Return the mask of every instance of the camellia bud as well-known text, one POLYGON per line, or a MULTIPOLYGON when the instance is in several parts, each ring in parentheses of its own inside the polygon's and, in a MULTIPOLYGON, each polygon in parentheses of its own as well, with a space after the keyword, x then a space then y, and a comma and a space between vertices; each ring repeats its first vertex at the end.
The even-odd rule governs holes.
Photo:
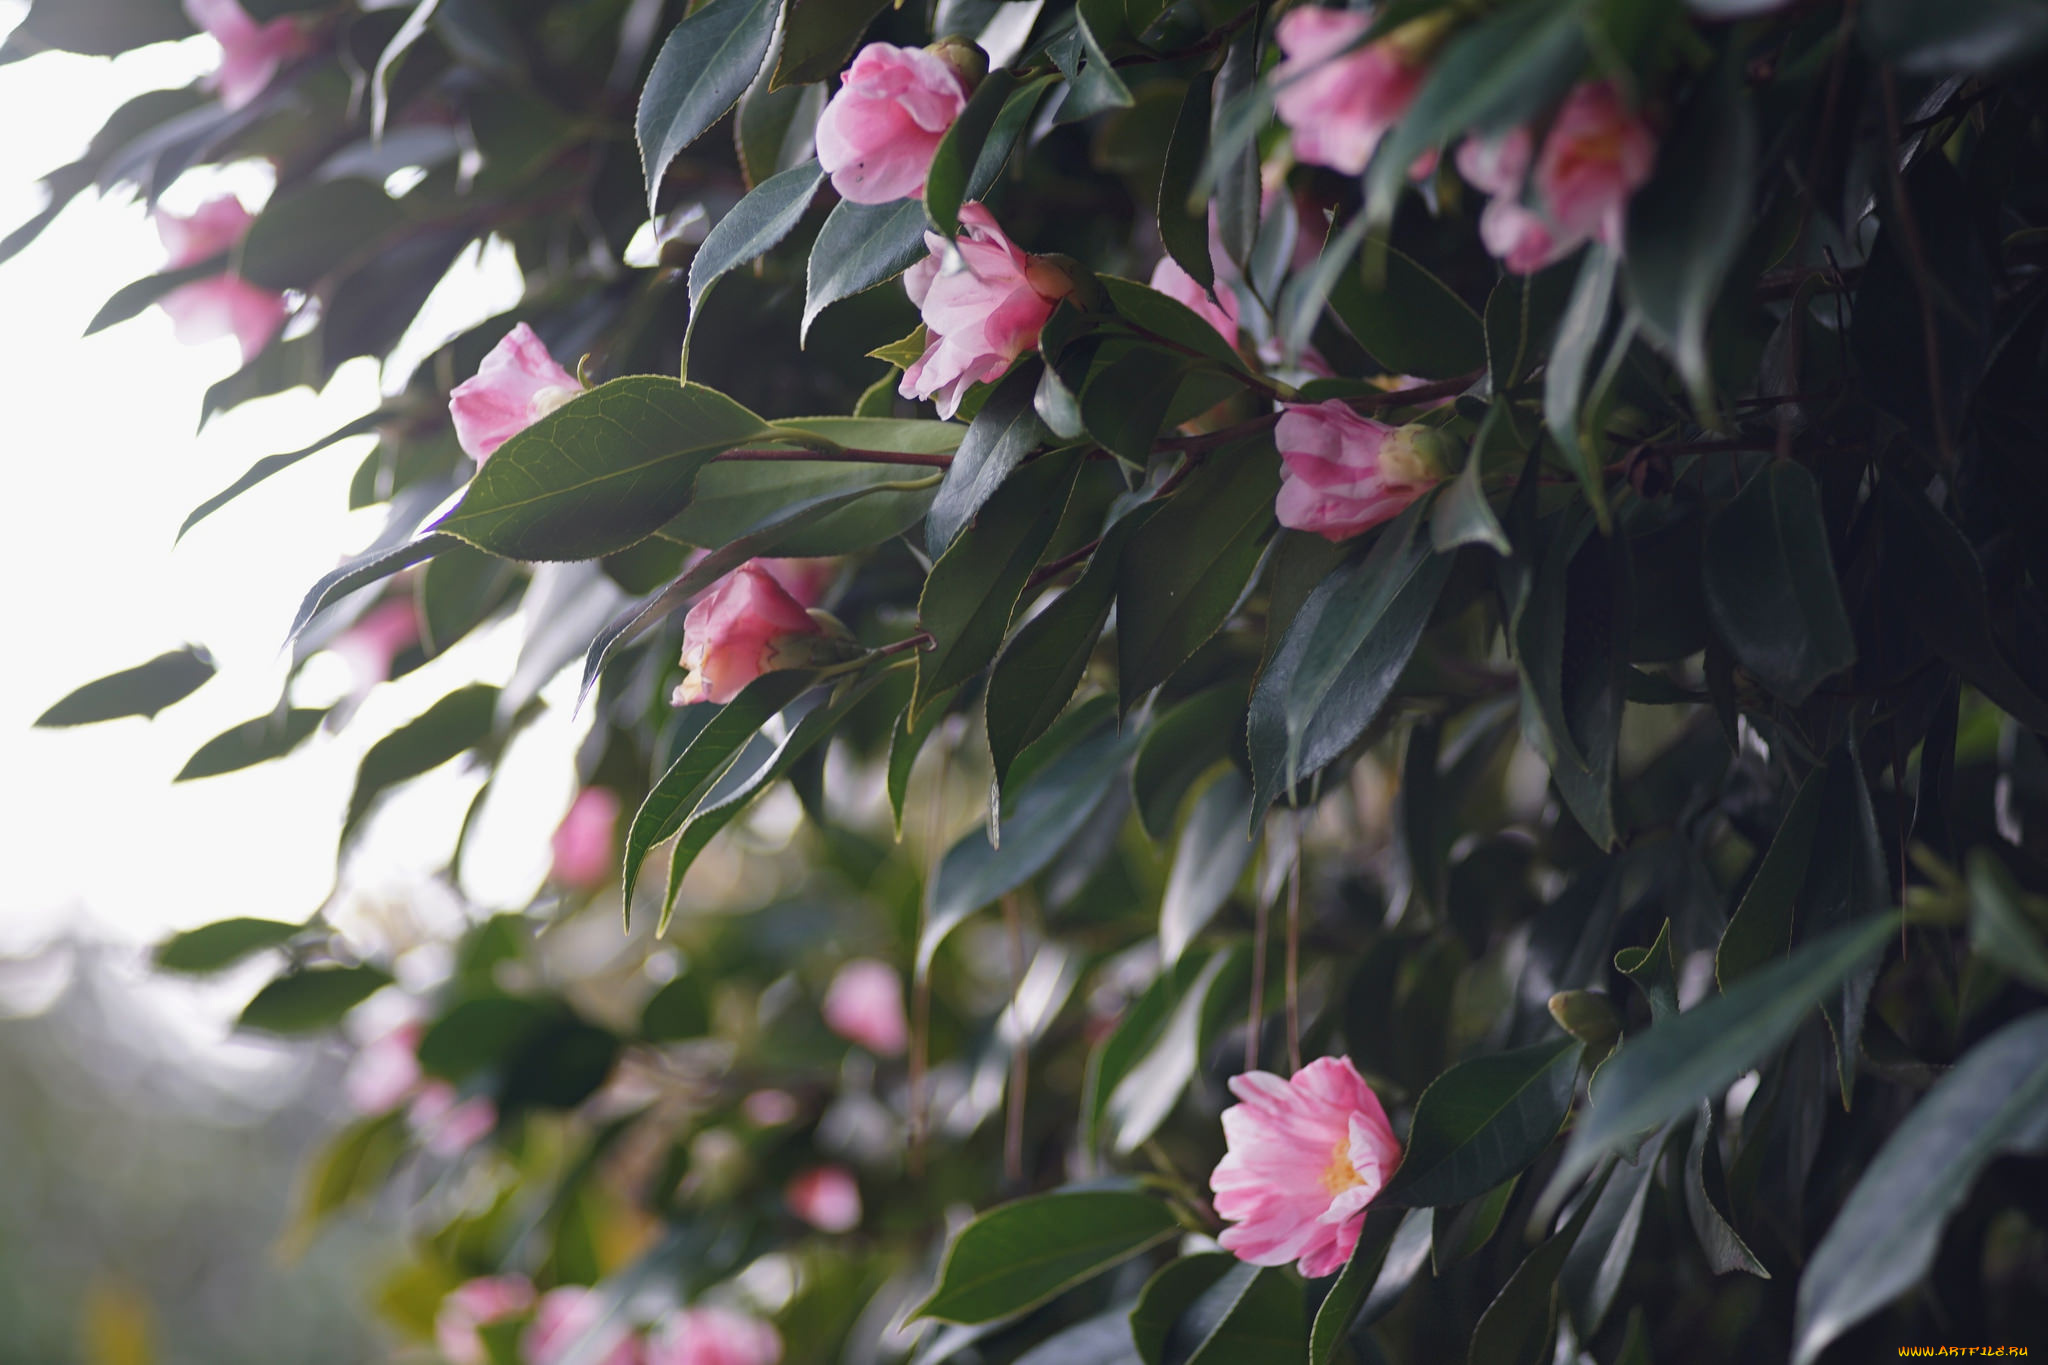
POLYGON ((1548 1010, 1559 1026, 1586 1046, 1589 1060, 1595 1064, 1609 1053, 1621 1037, 1621 1020, 1612 1002, 1604 993, 1586 990, 1569 990, 1554 994, 1548 1001, 1548 1010))
POLYGON ((1419 424, 1409 424, 1396 429, 1388 436, 1379 453, 1380 464, 1386 478, 1403 483, 1429 483, 1441 480, 1449 472, 1452 453, 1450 441, 1437 429, 1419 424))
POLYGON ((987 75, 989 67, 987 53, 971 39, 953 34, 930 44, 926 49, 954 70, 970 94, 987 75))

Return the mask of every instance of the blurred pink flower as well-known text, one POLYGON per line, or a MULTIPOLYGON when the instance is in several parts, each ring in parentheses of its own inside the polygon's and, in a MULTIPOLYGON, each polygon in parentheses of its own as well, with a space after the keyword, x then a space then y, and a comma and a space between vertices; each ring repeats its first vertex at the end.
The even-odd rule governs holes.
POLYGON ((665 1317, 651 1333, 646 1352, 646 1365, 776 1365, 782 1358, 783 1344, 773 1325, 748 1315, 716 1306, 676 1310, 665 1317))
POLYGON ((408 1110, 408 1123, 429 1151, 441 1156, 452 1157, 460 1155, 487 1138, 496 1126, 498 1117, 495 1104, 484 1095, 458 1098, 455 1088, 445 1081, 429 1081, 420 1087, 408 1110))
POLYGON ((266 89, 282 64, 310 51, 310 42, 294 18, 286 15, 258 25, 235 0, 184 0, 184 10, 193 23, 215 39, 222 48, 222 61, 206 83, 218 92, 221 104, 231 111, 245 107, 266 89))
POLYGON ((1282 526, 1317 533, 1332 541, 1344 540, 1395 516, 1442 478, 1444 471, 1434 452, 1435 434, 1422 427, 1394 427, 1362 416, 1342 401, 1334 399, 1311 405, 1285 405, 1274 434, 1283 464, 1282 485, 1276 501, 1276 515, 1282 526))
POLYGON ((1469 139, 1459 147, 1456 162, 1460 174, 1476 188, 1492 196, 1481 215, 1480 232, 1487 249, 1515 273, 1529 274, 1561 260, 1593 238, 1619 249, 1628 199, 1650 177, 1657 146, 1649 126, 1627 107, 1611 83, 1597 82, 1576 87, 1562 104, 1534 164, 1533 184, 1525 199, 1524 180, 1529 178, 1533 139, 1528 129, 1515 129, 1490 140, 1469 139))
POLYGON ((353 1109, 364 1116, 375 1116, 390 1112, 412 1095, 424 1077, 415 1053, 423 1030, 417 1022, 399 1025, 362 1047, 353 1059, 344 1078, 344 1088, 353 1109))
POLYGON ((943 419, 955 416, 968 386, 1000 378, 1022 353, 1037 346, 1040 330, 1060 300, 1073 291, 1073 280, 1056 264, 1023 251, 1008 240, 985 207, 975 202, 960 208, 959 269, 941 272, 950 246, 939 233, 925 233, 929 256, 911 267, 904 276, 905 290, 920 309, 927 331, 926 351, 904 372, 899 391, 903 397, 934 400, 943 419))
POLYGON ((862 1218, 863 1208, 859 1186, 851 1171, 840 1165, 828 1165, 809 1169, 797 1175, 786 1187, 785 1198, 791 1210, 802 1220, 827 1233, 844 1233, 858 1226, 862 1218))
POLYGON ((521 1354, 528 1365, 557 1365, 589 1337, 593 1345, 577 1356, 596 1365, 639 1365, 641 1357, 629 1323, 615 1313, 608 1318, 604 1299, 586 1287, 570 1285, 552 1289, 540 1298, 531 1324, 521 1340, 521 1354))
POLYGON ((1214 327, 1229 346, 1236 348, 1239 332, 1239 304, 1234 291, 1225 280, 1219 259, 1214 298, 1170 255, 1162 258, 1155 267, 1150 278, 1151 287, 1191 309, 1214 327))
POLYGON ((580 791, 552 836, 552 877, 559 885, 585 891, 604 885, 615 870, 616 829, 622 805, 616 792, 604 787, 587 787, 580 791))
POLYGON ((822 1005, 823 1019, 834 1032, 880 1056, 899 1056, 908 1044, 909 1030, 904 1007, 901 976, 893 966, 875 959, 856 959, 841 967, 830 985, 822 1005))
POLYGON ((796 1099, 786 1091, 775 1089, 762 1089, 751 1092, 742 1100, 741 1109, 748 1121, 760 1127, 774 1127, 791 1122, 800 1111, 796 1099))
POLYGON ((535 1295, 532 1283, 520 1274, 507 1274, 470 1280, 444 1296, 435 1320, 435 1346, 450 1365, 486 1365, 489 1356, 477 1332, 480 1327, 516 1316, 533 1306, 535 1295))
POLYGON ((483 360, 476 375, 451 390, 449 407, 461 448, 480 464, 509 439, 584 392, 581 382, 557 363, 527 323, 517 324, 483 360))
POLYGON ((396 658, 420 642, 420 632, 414 603, 409 593, 387 598, 373 606, 333 640, 327 647, 346 661, 355 675, 354 691, 360 694, 390 677, 396 658))
POLYGON ((686 616, 681 661, 687 675, 674 691, 672 702, 679 707, 707 701, 722 704, 731 700, 749 683, 766 672, 811 662, 808 639, 822 635, 825 630, 758 561, 750 561, 731 573, 697 601, 686 616))
POLYGON ((1356 176, 1364 171, 1381 137, 1403 115, 1421 88, 1425 72, 1412 46, 1396 35, 1358 48, 1351 45, 1372 26, 1370 12, 1310 7, 1291 9, 1280 22, 1275 33, 1285 59, 1273 72, 1276 114, 1292 131, 1296 158, 1356 176))
POLYGON ((841 86, 826 107, 815 129, 818 161, 843 199, 874 205, 922 195, 926 176, 939 142, 966 104, 969 90, 957 69, 932 50, 872 43, 863 48, 841 77, 841 86))
MULTIPOLYGON (((282 327, 289 310, 282 294, 249 283, 231 271, 190 282, 168 292, 157 302, 172 322, 177 339, 184 344, 200 344, 224 336, 234 336, 239 342, 245 364, 254 359, 282 327)), ((204 203, 188 218, 157 211, 153 219, 168 255, 166 269, 175 270, 198 264, 238 246, 254 219, 235 196, 221 196, 204 203)))
POLYGON ((1347 1058, 1317 1058, 1288 1080, 1260 1070, 1230 1078, 1229 1087, 1243 1103, 1225 1110, 1221 1118, 1229 1150, 1210 1176, 1218 1214, 1235 1225, 1221 1233, 1220 1244, 1248 1263, 1272 1267, 1298 1261, 1301 1274, 1314 1279, 1340 1269, 1356 1245, 1366 1209, 1398 1164, 1401 1150, 1379 1101, 1347 1058))

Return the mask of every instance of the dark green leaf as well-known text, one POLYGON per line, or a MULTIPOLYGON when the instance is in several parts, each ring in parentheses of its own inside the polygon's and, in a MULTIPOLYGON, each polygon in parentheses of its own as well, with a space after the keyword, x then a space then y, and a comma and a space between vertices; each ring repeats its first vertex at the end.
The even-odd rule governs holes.
POLYGON ((1662 1146, 1659 1142, 1645 1149, 1635 1164, 1619 1161, 1598 1195, 1584 1230, 1567 1255, 1559 1279, 1562 1297, 1580 1340, 1591 1340, 1604 1322, 1618 1292, 1634 1250, 1662 1146))
POLYGON ((1227 768, 1198 797, 1178 842, 1160 910, 1159 937, 1161 955, 1170 964, 1226 903, 1249 864, 1257 845, 1245 832, 1250 824, 1251 786, 1235 768, 1227 768))
POLYGON ((2048 990, 2048 947, 2044 947, 2039 912, 2028 915, 2029 899, 1996 856, 1981 848, 1970 851, 1967 867, 1971 911, 1970 938, 1972 952, 1992 965, 2041 989, 2048 990))
POLYGON ((133 282, 111 296, 88 325, 84 335, 91 336, 104 329, 137 316, 153 303, 185 284, 223 274, 228 266, 228 255, 225 252, 187 266, 166 270, 133 282))
POLYGON ((181 782, 238 771, 288 754, 311 735, 328 713, 325 709, 291 708, 281 714, 274 711, 234 727, 213 738, 196 751, 173 780, 181 782))
POLYGON ((1589 1218, 1595 1202, 1589 1199, 1567 1226, 1546 1239, 1518 1265, 1503 1288, 1479 1318, 1472 1337, 1468 1358, 1470 1365, 1545 1365, 1553 1359, 1558 1311, 1557 1283, 1570 1253, 1589 1218))
POLYGON ((347 424, 317 441, 297 451, 261 459, 231 485, 203 502, 189 513, 180 527, 177 538, 181 539, 193 526, 251 488, 275 474, 344 440, 374 432, 391 415, 382 408, 347 424))
POLYGON ((781 49, 775 67, 772 85, 778 88, 798 84, 829 81, 840 73, 860 36, 879 14, 889 7, 888 0, 791 0, 781 49))
POLYGON ((1117 317, 1152 337, 1160 338, 1186 352, 1195 352, 1215 362, 1222 369, 1242 372, 1243 361, 1225 341, 1214 325, 1180 301, 1142 283, 1111 275, 1101 275, 1097 278, 1117 317))
POLYGON ((1242 1263, 1227 1252, 1207 1252, 1175 1258, 1160 1268, 1145 1284, 1129 1315, 1130 1334, 1138 1355, 1145 1365, 1164 1365, 1170 1358, 1178 1365, 1185 1365, 1192 1342, 1174 1340, 1176 1328, 1199 1300, 1242 1263))
POLYGON ((1780 460, 1760 471, 1708 525, 1702 569, 1706 603, 1716 628, 1742 665, 1774 693, 1795 704, 1803 701, 1821 681, 1856 662, 1856 645, 1837 584, 1816 484, 1802 465, 1780 460))
POLYGON ((947 712, 946 699, 934 699, 934 704, 927 706, 913 724, 908 706, 890 731, 886 784, 896 834, 900 840, 909 784, 917 758, 929 736, 944 719, 947 712))
POLYGON ((1105 1190, 1060 1191, 1019 1200, 983 1214, 963 1229, 950 1246, 934 1293, 917 1311, 916 1316, 966 1324, 985 1322, 1027 1310, 1172 1236, 1179 1226, 1165 1202, 1133 1191, 1105 1190))
POLYGON ((341 843, 346 846, 379 796, 394 786, 424 774, 486 740, 493 731, 499 688, 484 684, 474 684, 444 696, 420 716, 377 741, 363 754, 342 830, 341 843))
POLYGON ((251 283, 272 290, 305 289, 373 256, 381 240, 403 223, 404 211, 376 182, 352 177, 324 181, 316 180, 279 190, 251 225, 236 254, 236 273, 251 283))
POLYGON ((161 970, 204 975, 222 970, 263 949, 279 947, 306 930, 304 925, 257 918, 240 917, 228 919, 176 934, 157 947, 153 962, 161 970))
POLYGON ((807 336, 813 322, 827 306, 892 279, 928 253, 924 239, 927 223, 923 202, 914 199, 874 205, 843 201, 829 213, 814 243, 808 264, 806 297, 800 335, 807 336))
POLYGON ((711 1030, 710 1002, 704 983, 691 973, 686 972, 666 984, 650 998, 641 1015, 640 1030, 641 1036, 652 1042, 667 1042, 706 1036, 711 1030))
POLYGON ((996 386, 973 419, 939 487, 926 520, 925 537, 928 553, 942 556, 1011 473, 1042 443, 1046 435, 1035 413, 1033 399, 1040 375, 1036 365, 1019 365, 996 386))
POLYGON ((692 323, 706 292, 716 280, 729 271, 754 260, 780 243, 799 224, 825 175, 821 166, 813 159, 765 179, 727 213, 707 235, 690 261, 688 288, 692 323))
POLYGON ((189 645, 81 686, 43 712, 33 724, 45 728, 69 727, 134 716, 154 718, 158 713, 191 695, 214 675, 217 666, 204 646, 189 645))
POLYGON ((1246 702, 1242 685, 1225 685, 1200 692, 1158 716, 1145 731, 1133 770, 1133 792, 1142 826, 1155 841, 1164 841, 1173 831, 1180 806, 1197 779, 1240 745, 1243 734, 1246 702))
POLYGON ((1549 432, 1567 458, 1599 520, 1603 535, 1611 531, 1603 471, 1599 463, 1600 446, 1582 433, 1582 409, 1586 397, 1587 375, 1607 322, 1619 263, 1611 251, 1597 241, 1586 252, 1570 302, 1553 339, 1544 375, 1544 419, 1549 432))
POLYGON ((1210 289, 1216 288, 1209 236, 1207 206, 1195 197, 1194 186, 1207 153, 1215 73, 1203 70, 1190 79, 1168 143, 1162 167, 1156 209, 1160 239, 1167 252, 1197 284, 1210 289))
POLYGON ((735 104, 764 62, 773 39, 781 6, 780 0, 709 0, 679 23, 664 42, 643 88, 635 122, 651 214, 656 208, 663 179, 672 161, 735 104))
POLYGON ((1956 71, 1985 72, 2008 70, 2021 66, 2048 45, 2048 12, 2034 0, 1975 0, 1969 5, 1937 5, 1915 0, 1872 0, 1858 15, 1857 32, 1874 58, 1917 74, 1948 75, 1956 71))
POLYGON ((1741 1271, 1767 1280, 1772 1277, 1734 1228, 1725 1213, 1726 1195, 1718 1144, 1714 1141, 1712 1101, 1702 1100, 1689 1144, 1684 1173, 1684 1192, 1689 1218, 1711 1270, 1718 1275, 1741 1271))
POLYGON ((394 547, 375 547, 346 562, 317 581, 304 598, 287 636, 287 642, 296 639, 324 608, 352 593, 430 559, 438 553, 462 543, 453 537, 436 532, 429 533, 394 547))
POLYGON ((1057 1333, 1017 1358, 1013 1365, 1143 1365, 1133 1345, 1129 1319, 1132 1305, 1120 1304, 1057 1333))
POLYGON ((659 528, 687 505, 698 471, 716 455, 750 441, 773 439, 773 432, 759 417, 716 391, 656 376, 635 376, 612 381, 574 399, 510 439, 482 466, 461 502, 435 528, 505 558, 533 560, 591 559, 625 548, 659 528))
POLYGON ((459 1084, 488 1069, 501 1066, 534 1039, 561 1019, 558 1007, 512 996, 492 995, 460 1001, 435 1020, 422 1035, 416 1050, 422 1068, 429 1075, 459 1084))
POLYGON ((1331 1365, 1388 1257, 1396 1226, 1389 1215, 1369 1216, 1359 1239, 1317 1311, 1310 1334, 1309 1365, 1331 1365))
POLYGON ((1795 797, 1720 940, 1715 961, 1717 982, 1724 989, 1758 967, 1791 951, 1793 943, 1793 918, 1797 894, 1804 884, 1828 780, 1825 769, 1808 776, 1795 797))
POLYGON ((1363 1305, 1358 1311, 1357 1324, 1361 1330, 1376 1322, 1394 1308, 1429 1261, 1432 1249, 1433 1218, 1429 1209, 1415 1209, 1407 1212, 1398 1227, 1363 1305))
POLYGON ((393 980, 388 973, 371 965, 305 967, 267 983, 240 1013, 239 1027, 289 1035, 317 1032, 338 1023, 345 1013, 393 980))
MULTIPOLYGON (((1511 554, 1513 549, 1486 495, 1483 480, 1484 425, 1479 436, 1474 438, 1461 473, 1436 499, 1430 516, 1430 544, 1440 554, 1447 554, 1465 545, 1480 544, 1503 556, 1511 554)), ((1489 409, 1488 424, 1492 423, 1499 407, 1489 409)))
POLYGON ((1129 1156, 1153 1138, 1170 1116, 1196 1074, 1202 1055, 1202 1042, 1220 997, 1233 1002, 1240 997, 1246 963, 1240 954, 1228 950, 1209 958, 1182 995, 1171 1001, 1171 1010, 1159 1027, 1156 1041, 1131 1060, 1127 1070, 1109 1091, 1103 1114, 1111 1130, 1111 1148, 1118 1156, 1129 1156), (1225 984, 1232 981, 1240 989, 1230 990, 1225 984))
POLYGON ((1842 1333, 1908 1289, 1932 1266, 1945 1224, 1963 1202, 1986 1164, 2002 1153, 2039 1154, 2048 1144, 2048 1013, 2036 1013, 2006 1025, 1977 1045, 1921 1100, 1871 1161, 1805 1267, 1798 1293, 1795 1362, 1806 1365, 1842 1333))
POLYGON ((1393 1205, 1444 1206, 1479 1199, 1535 1162, 1556 1135, 1570 1106, 1582 1045, 1569 1038, 1465 1061, 1441 1075, 1418 1100, 1403 1161, 1379 1197, 1393 1205))
POLYGON ((928 170, 923 199, 928 220, 943 236, 952 237, 959 232, 959 210, 966 197, 971 176, 1018 81, 1012 72, 1000 69, 989 73, 974 91, 963 110, 942 135, 928 170))
POLYGON ((1342 271, 1330 288, 1328 303, 1339 321, 1387 373, 1426 379, 1449 379, 1483 369, 1486 363, 1486 339, 1481 319, 1471 306, 1412 257, 1382 239, 1372 239, 1365 249, 1384 258, 1382 273, 1373 283, 1360 268, 1342 271))

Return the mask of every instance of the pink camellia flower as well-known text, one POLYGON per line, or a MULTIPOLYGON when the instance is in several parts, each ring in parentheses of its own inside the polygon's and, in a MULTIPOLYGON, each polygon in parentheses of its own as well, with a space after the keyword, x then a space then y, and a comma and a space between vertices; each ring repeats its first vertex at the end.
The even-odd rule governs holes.
POLYGON ((427 1081, 420 1087, 407 1112, 408 1124, 431 1153, 446 1157, 459 1156, 487 1138, 497 1125, 498 1115, 495 1104, 487 1097, 479 1095, 459 1099, 455 1088, 445 1081, 427 1081))
POLYGON ((904 276, 905 289, 921 311, 928 337, 925 352, 905 371, 899 390, 904 398, 933 398, 943 419, 955 416, 968 386, 997 379, 1027 350, 1037 346, 1040 330, 1060 300, 1073 291, 1073 281, 1056 263, 1020 250, 1004 235, 986 208, 978 203, 964 205, 959 213, 962 230, 956 242, 961 268, 942 273, 949 246, 940 234, 926 233, 929 256, 911 267, 904 276))
MULTIPOLYGON (((245 364, 254 359, 282 327, 289 311, 283 295, 252 284, 229 270, 217 276, 192 281, 165 294, 157 303, 171 319, 177 339, 184 344, 201 344, 223 336, 233 336, 239 341, 245 364)), ((235 196, 221 196, 201 205, 189 218, 158 212, 153 218, 168 255, 166 269, 175 270, 193 266, 232 249, 242 240, 254 219, 235 196)))
POLYGON ((449 1365, 485 1365, 489 1355, 477 1332, 480 1327, 520 1315, 534 1304, 534 1286, 523 1275, 509 1274, 468 1280, 443 1298, 435 1320, 435 1339, 438 1350, 449 1365))
POLYGON ((1282 526, 1317 533, 1332 541, 1342 541, 1395 516, 1445 476, 1434 431, 1418 426, 1393 427, 1360 415, 1341 399, 1309 405, 1285 405, 1274 435, 1283 461, 1282 485, 1276 501, 1276 515, 1282 526))
POLYGON ((804 1171, 791 1180, 785 1190, 786 1203, 797 1216, 817 1229, 829 1233, 844 1233, 858 1226, 862 1218, 863 1208, 859 1187, 852 1173, 843 1166, 827 1165, 804 1171))
POLYGON ((223 51, 221 63, 206 83, 218 93, 222 105, 230 110, 242 109, 265 90, 282 64, 310 50, 309 40, 293 18, 284 16, 259 25, 233 0, 184 0, 184 10, 193 23, 218 41, 223 51))
POLYGON ((449 408, 462 450, 481 464, 506 441, 584 392, 581 382, 555 361, 543 343, 524 321, 515 326, 483 360, 476 375, 451 391, 449 408))
POLYGON ((1217 1213, 1233 1225, 1220 1234, 1219 1243, 1244 1261, 1265 1267, 1298 1262, 1301 1274, 1314 1279, 1339 1270, 1356 1246, 1366 1209, 1399 1162, 1400 1149, 1380 1102, 1347 1058, 1317 1058, 1289 1079, 1258 1070, 1230 1078, 1229 1087, 1242 1102, 1221 1114, 1228 1150, 1210 1177, 1217 1213))
POLYGON ((825 628, 757 562, 750 561, 731 573, 697 601, 686 616, 681 661, 687 675, 674 691, 672 702, 679 707, 702 702, 727 703, 749 683, 766 672, 813 663, 819 655, 812 643, 825 634, 825 628))
POLYGON ((782 1359, 783 1343, 772 1325, 751 1316, 717 1306, 676 1310, 665 1317, 650 1335, 646 1352, 646 1365, 775 1365, 782 1359))
POLYGON ((1529 204, 1524 202, 1524 182, 1530 175, 1532 136, 1527 129, 1514 129, 1492 140, 1467 139, 1455 158, 1461 175, 1474 187, 1493 196, 1480 216, 1480 232, 1487 249, 1515 273, 1530 274, 1566 257, 1592 238, 1619 248, 1628 198, 1648 179, 1655 163, 1656 141, 1648 125, 1627 107, 1611 82, 1595 82, 1576 87, 1560 107, 1535 163, 1529 204))
POLYGON ((344 1079, 344 1088, 353 1109, 364 1116, 378 1116, 392 1111, 412 1095, 424 1077, 415 1052, 423 1030, 417 1022, 409 1022, 392 1029, 361 1048, 351 1062, 344 1079))
POLYGON ((880 1056, 899 1056, 908 1044, 909 1030, 904 1007, 901 976, 893 966, 875 959, 856 959, 841 967, 830 985, 822 1005, 823 1018, 832 1031, 880 1056))
POLYGON ((1214 298, 1170 255, 1162 258, 1153 271, 1150 280, 1150 287, 1186 306, 1212 325, 1230 347, 1235 348, 1238 340, 1240 311, 1236 294, 1218 273, 1214 298))
POLYGON ((781 1126, 794 1120, 799 1112, 798 1103, 794 1096, 783 1090, 769 1088, 752 1091, 741 1101, 741 1110, 749 1122, 764 1128, 781 1126))
POLYGON ((840 560, 830 557, 814 558, 770 558, 757 561, 800 605, 808 609, 819 605, 839 575, 840 560))
POLYGON ((843 199, 872 205, 921 196, 937 146, 966 104, 970 89, 958 70, 936 51, 873 43, 864 47, 841 77, 841 87, 828 104, 815 128, 818 161, 843 199))
POLYGON ((410 594, 388 597, 367 611, 331 642, 328 648, 346 660, 355 676, 355 693, 365 693, 376 684, 389 679, 397 657, 421 641, 416 610, 410 594))
POLYGON ((629 1323, 617 1314, 609 1314, 603 1299, 585 1286, 561 1286, 541 1296, 531 1324, 521 1339, 521 1355, 528 1365, 559 1365, 588 1338, 595 1338, 590 1346, 578 1353, 578 1358, 600 1365, 640 1365, 640 1353, 629 1323))
POLYGON ((616 792, 604 787, 588 787, 580 791, 552 836, 552 877, 559 885, 584 891, 604 885, 614 870, 616 827, 622 806, 616 792))
POLYGON ((1276 113, 1292 132, 1294 153, 1300 161, 1327 166, 1350 175, 1362 174, 1383 134, 1407 111, 1423 84, 1422 43, 1402 30, 1363 47, 1352 46, 1373 24, 1369 12, 1306 7, 1288 11, 1275 32, 1285 60, 1273 71, 1276 113))

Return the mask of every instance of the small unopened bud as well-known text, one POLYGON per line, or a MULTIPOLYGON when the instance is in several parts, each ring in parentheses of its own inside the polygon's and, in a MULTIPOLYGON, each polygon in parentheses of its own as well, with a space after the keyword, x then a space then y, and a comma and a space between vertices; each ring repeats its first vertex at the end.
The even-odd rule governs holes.
POLYGON ((942 60, 956 72, 964 85, 970 92, 976 88, 988 73, 989 66, 987 54, 972 40, 962 36, 955 35, 943 38, 928 46, 927 50, 942 60))
POLYGON ((1586 990, 1570 990, 1554 994, 1548 1001, 1548 1008, 1555 1021, 1569 1034, 1586 1045, 1590 1060, 1596 1063, 1610 1052, 1622 1033, 1620 1018, 1610 999, 1603 993, 1586 990))

